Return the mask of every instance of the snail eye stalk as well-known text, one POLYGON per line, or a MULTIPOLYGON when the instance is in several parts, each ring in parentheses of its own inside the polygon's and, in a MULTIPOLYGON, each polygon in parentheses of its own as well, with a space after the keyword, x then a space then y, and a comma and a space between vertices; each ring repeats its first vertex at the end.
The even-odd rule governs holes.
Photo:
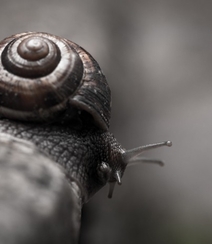
MULTIPOLYGON (((154 163, 159 165, 163 167, 164 163, 162 160, 150 158, 142 157, 139 155, 141 154, 145 151, 147 151, 156 148, 163 147, 161 146, 166 146, 170 147, 172 146, 172 142, 170 141, 167 141, 163 142, 151 144, 150 144, 132 149, 123 151, 121 153, 121 157, 122 161, 121 163, 127 166, 129 166, 140 163, 154 163)), ((113 177, 115 180, 116 181, 109 182, 109 191, 108 198, 112 198, 113 192, 117 181, 118 185, 121 185, 121 177, 123 174, 124 173, 118 170, 117 170, 114 172, 111 171, 112 174, 113 172, 113 177)))
POLYGON ((140 157, 140 153, 141 154, 145 151, 152 150, 150 149, 158 148, 164 146, 172 147, 172 142, 170 141, 166 141, 158 143, 150 144, 143 146, 128 150, 127 150, 122 154, 123 160, 129 167, 131 164, 143 162, 149 162, 158 164, 162 166, 164 165, 163 161, 156 159, 151 159, 140 157))

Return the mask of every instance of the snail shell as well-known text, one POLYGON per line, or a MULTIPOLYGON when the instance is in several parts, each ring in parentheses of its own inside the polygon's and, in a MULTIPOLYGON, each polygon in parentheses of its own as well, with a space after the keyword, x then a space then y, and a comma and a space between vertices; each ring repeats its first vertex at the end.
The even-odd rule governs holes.
POLYGON ((60 38, 54 35, 38 32, 28 32, 14 35, 3 40, 0 44, 0 115, 9 118, 26 121, 50 121, 61 114, 65 115, 72 108, 76 109, 79 115, 83 110, 91 115, 96 125, 103 130, 108 130, 111 110, 111 93, 105 77, 102 72, 99 66, 92 56, 82 48, 69 40, 60 38))

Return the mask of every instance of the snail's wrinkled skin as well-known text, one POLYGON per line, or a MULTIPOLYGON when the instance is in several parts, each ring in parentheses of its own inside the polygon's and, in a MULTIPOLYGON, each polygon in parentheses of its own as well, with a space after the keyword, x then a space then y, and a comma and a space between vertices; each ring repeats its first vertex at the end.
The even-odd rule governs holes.
POLYGON ((71 181, 77 182, 81 190, 81 194, 83 203, 88 201, 93 194, 106 184, 108 180, 107 175, 103 176, 99 174, 99 168, 102 162, 112 162, 113 160, 122 150, 121 146, 110 132, 105 132, 94 127, 90 127, 78 130, 74 129, 69 126, 59 125, 41 125, 37 124, 16 122, 5 119, 0 121, 0 132, 7 133, 16 137, 32 142, 40 149, 65 169, 65 173, 68 179, 71 181))

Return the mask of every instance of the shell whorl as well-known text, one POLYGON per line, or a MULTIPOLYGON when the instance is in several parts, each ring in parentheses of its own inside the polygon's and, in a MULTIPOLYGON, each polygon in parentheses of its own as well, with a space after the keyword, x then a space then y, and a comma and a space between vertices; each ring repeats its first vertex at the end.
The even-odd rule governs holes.
POLYGON ((2 54, 2 63, 7 70, 12 73, 21 77, 28 78, 36 78, 44 76, 49 74, 56 68, 59 63, 61 59, 61 54, 60 50, 55 43, 51 40, 44 37, 39 36, 27 35, 14 40, 7 45, 2 54))
POLYGON ((47 121, 55 118, 58 114, 65 113, 71 105, 80 110, 84 110, 91 114, 94 119, 95 124, 102 129, 107 130, 109 126, 111 103, 111 94, 106 80, 97 63, 89 53, 76 44, 66 39, 45 33, 37 32, 28 32, 15 35, 7 38, 0 43, 0 53, 1 57, 0 64, 0 115, 9 118, 27 121, 47 121))
MULTIPOLYGON (((17 50, 20 56, 25 59, 33 61, 36 61, 41 59, 45 57, 49 54, 50 51, 49 50, 48 39, 43 38, 39 37, 29 37, 22 41, 21 42, 18 46, 17 50)), ((49 43, 51 43, 54 48, 55 46, 55 44, 51 42, 49 43)))

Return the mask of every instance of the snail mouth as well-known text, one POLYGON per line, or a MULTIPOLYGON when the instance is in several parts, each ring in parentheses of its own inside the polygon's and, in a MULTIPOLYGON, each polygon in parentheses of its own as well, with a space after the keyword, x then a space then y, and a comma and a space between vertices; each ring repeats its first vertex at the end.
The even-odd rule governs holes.
POLYGON ((114 190, 116 184, 117 182, 119 186, 120 185, 122 184, 121 178, 123 174, 125 167, 121 170, 116 170, 112 169, 110 165, 108 163, 102 162, 98 167, 98 175, 101 182, 106 183, 108 182, 109 184, 109 189, 108 198, 112 198, 114 190))

